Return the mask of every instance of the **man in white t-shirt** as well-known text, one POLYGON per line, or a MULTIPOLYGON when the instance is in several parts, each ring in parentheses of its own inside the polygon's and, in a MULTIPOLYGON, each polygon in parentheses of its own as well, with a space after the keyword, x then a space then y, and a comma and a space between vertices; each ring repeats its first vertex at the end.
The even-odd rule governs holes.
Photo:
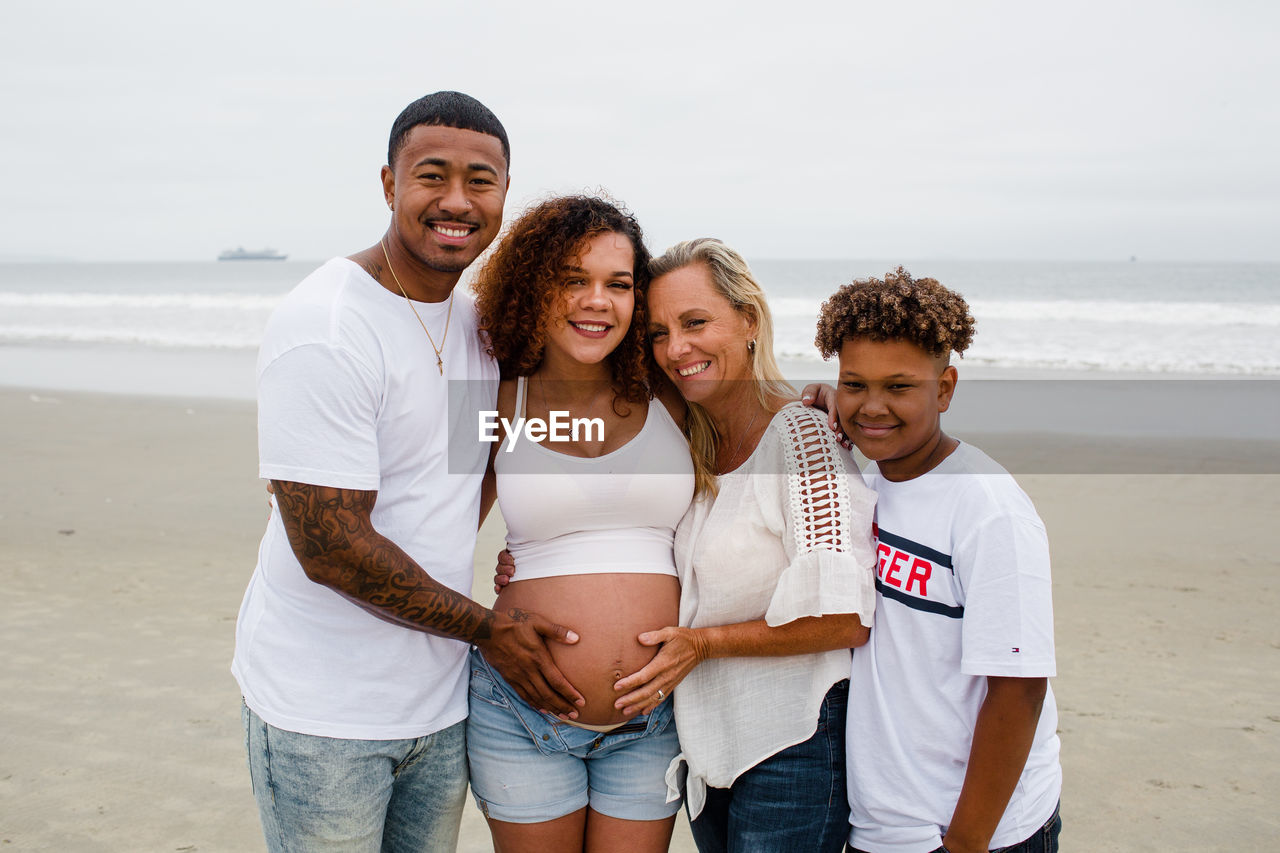
POLYGON ((581 697, 553 665, 545 642, 575 642, 577 635, 530 612, 492 612, 469 599, 476 529, 494 499, 485 477, 488 445, 449 441, 449 435, 473 434, 477 410, 493 408, 499 374, 478 332, 472 302, 454 289, 462 273, 498 235, 509 178, 509 145, 501 122, 478 101, 456 92, 439 92, 414 101, 395 121, 381 181, 392 223, 377 245, 321 266, 284 299, 267 324, 258 362, 260 476, 272 482, 273 510, 237 622, 233 672, 241 688, 251 777, 269 850, 414 851, 455 850, 467 783, 465 744, 469 644, 475 644, 534 707, 572 715, 581 697))

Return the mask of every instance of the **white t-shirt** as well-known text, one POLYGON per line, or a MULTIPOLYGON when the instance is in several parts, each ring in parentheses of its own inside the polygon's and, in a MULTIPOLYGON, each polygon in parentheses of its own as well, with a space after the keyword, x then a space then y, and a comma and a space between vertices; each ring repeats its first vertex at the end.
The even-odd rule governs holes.
MULTIPOLYGON (((681 580, 680 625, 693 627, 716 626, 760 619, 775 627, 807 616, 858 613, 864 625, 871 626, 875 601, 873 570, 875 559, 870 529, 875 496, 858 479, 851 459, 830 434, 824 413, 792 403, 776 413, 752 455, 736 470, 718 478, 719 494, 695 499, 677 529, 675 541, 676 566, 681 580)), ((728 788, 744 772, 778 752, 814 736, 822 701, 831 686, 848 676, 848 649, 792 656, 720 658, 703 661, 674 690, 675 715, 682 751, 668 770, 669 797, 678 793, 681 764, 687 762, 687 793, 691 817, 697 817, 705 803, 706 786, 728 788)))
MULTIPOLYGON (((348 489, 378 491, 371 523, 437 581, 466 596, 470 593, 481 484, 489 446, 476 441, 477 409, 495 409, 497 367, 484 350, 471 301, 457 291, 443 356, 446 375, 441 376, 426 334, 403 297, 389 292, 355 263, 341 258, 329 261, 295 288, 274 312, 265 331, 258 361, 260 477, 348 489)), ((463 720, 467 713, 467 644, 386 622, 305 575, 289 544, 278 509, 274 507, 239 615, 232 669, 248 706, 273 727, 307 734, 350 739, 401 739, 427 735, 463 720)), ((437 342, 443 340, 447 303, 413 303, 437 342)))
MULTIPOLYGON (((964 780, 975 721, 986 692, 986 676, 1051 677, 1055 674, 1049 551, 1044 527, 1028 497, 1005 470, 980 450, 963 443, 932 471, 906 482, 890 482, 870 465, 865 478, 877 494, 878 563, 876 621, 869 643, 853 652, 846 742, 852 847, 876 853, 923 853, 937 848, 951 818, 964 780)), ((990 844, 994 849, 1026 839, 1051 816, 1062 791, 1056 707, 1051 689, 1047 694, 1028 761, 990 844)))

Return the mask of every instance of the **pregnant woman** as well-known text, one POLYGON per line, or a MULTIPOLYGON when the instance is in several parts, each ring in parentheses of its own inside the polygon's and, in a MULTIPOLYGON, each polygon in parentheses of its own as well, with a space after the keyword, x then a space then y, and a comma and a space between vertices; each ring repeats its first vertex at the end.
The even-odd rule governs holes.
MULTIPOLYGON (((850 648, 866 642, 875 602, 871 525, 874 499, 818 411, 800 406, 774 360, 770 314, 761 289, 741 257, 718 240, 702 239, 679 244, 651 264, 648 325, 655 361, 688 403, 689 432, 698 465, 699 495, 679 525, 674 545, 682 592, 678 623, 639 636, 645 647, 662 649, 640 671, 619 681, 617 707, 629 713, 649 712, 674 691, 682 757, 672 765, 672 786, 678 790, 680 765, 687 765, 687 797, 693 835, 702 853, 725 851, 841 851, 848 833, 844 741, 850 648)), ((518 579, 526 568, 517 556, 518 579)))
POLYGON ((679 801, 666 802, 665 770, 679 751, 670 698, 665 693, 638 715, 615 708, 614 682, 648 664, 657 649, 638 643, 638 636, 678 621, 680 592, 673 555, 673 533, 694 493, 693 463, 681 427, 685 406, 674 394, 668 405, 651 397, 644 329, 649 256, 636 220, 601 199, 569 196, 543 202, 519 217, 476 279, 477 308, 502 372, 497 409, 507 423, 580 419, 597 424, 534 441, 516 425, 493 453, 499 503, 520 576, 501 591, 494 607, 506 612, 534 611, 577 632, 579 643, 552 648, 555 663, 586 700, 570 721, 526 704, 476 650, 472 652, 468 748, 473 794, 488 820, 498 853, 525 851, 666 851, 679 801))

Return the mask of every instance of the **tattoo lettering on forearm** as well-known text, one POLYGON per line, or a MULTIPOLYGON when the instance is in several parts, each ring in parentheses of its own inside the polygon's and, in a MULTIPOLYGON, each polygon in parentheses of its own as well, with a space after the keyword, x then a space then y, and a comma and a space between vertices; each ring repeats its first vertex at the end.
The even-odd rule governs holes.
POLYGON ((493 613, 470 599, 431 579, 403 550, 373 529, 369 516, 376 502, 377 492, 322 487, 282 481, 272 481, 291 547, 311 580, 326 585, 380 617, 396 623, 463 640, 488 639, 492 633, 493 613))

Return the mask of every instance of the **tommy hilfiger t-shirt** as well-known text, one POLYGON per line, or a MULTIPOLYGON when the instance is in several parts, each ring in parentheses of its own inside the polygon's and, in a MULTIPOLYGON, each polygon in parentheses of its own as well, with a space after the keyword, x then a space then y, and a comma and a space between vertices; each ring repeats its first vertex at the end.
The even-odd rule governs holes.
MULTIPOLYGON (((980 450, 963 443, 945 461, 923 476, 904 482, 887 481, 873 464, 865 474, 866 483, 877 493, 876 528, 878 554, 876 616, 869 643, 853 653, 846 744, 852 847, 874 852, 923 853, 939 847, 963 784, 977 714, 986 694, 986 676, 1052 677, 1055 671, 1049 551, 1044 527, 1028 497, 1005 470, 980 450)), ((998 848, 1024 840, 1051 817, 1061 792, 1056 706, 1051 690, 1046 697, 1028 762, 990 845, 998 848)))

